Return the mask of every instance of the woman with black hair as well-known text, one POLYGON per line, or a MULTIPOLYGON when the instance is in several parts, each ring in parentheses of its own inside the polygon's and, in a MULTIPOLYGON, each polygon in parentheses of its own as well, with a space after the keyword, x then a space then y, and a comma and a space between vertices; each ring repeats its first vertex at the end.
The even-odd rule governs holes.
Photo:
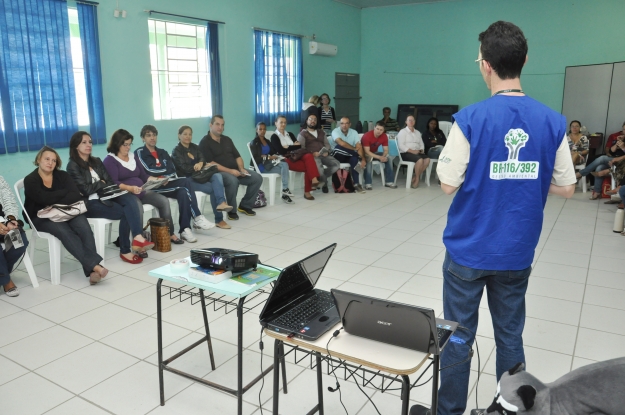
POLYGON ((426 148, 426 154, 432 159, 438 159, 439 156, 443 148, 446 143, 446 138, 444 133, 439 127, 439 123, 437 117, 431 117, 427 123, 427 129, 424 133, 422 137, 424 143, 426 148))
MULTIPOLYGON (((284 161, 277 148, 273 145, 271 141, 266 140, 265 136, 266 130, 266 124, 263 122, 259 122, 256 127, 256 135, 250 144, 250 149, 253 157, 259 169, 258 173, 273 173, 280 174, 282 183, 282 200, 288 204, 294 203, 291 198, 294 196, 288 188, 289 176, 289 165, 284 161)), ((249 166, 253 166, 252 160, 249 166)))
POLYGON ((119 232, 120 257, 123 261, 133 264, 140 264, 144 260, 131 251, 129 234, 132 234, 132 250, 142 252, 152 248, 154 244, 146 240, 142 235, 143 207, 137 198, 128 193, 103 201, 97 193, 108 186, 115 185, 114 181, 107 172, 101 160, 91 155, 93 145, 91 135, 84 131, 77 131, 70 139, 69 147, 70 159, 67 166, 67 170, 85 200, 88 218, 100 218, 114 220, 120 220, 119 232))
POLYGON ((326 135, 330 136, 332 131, 332 124, 336 121, 336 117, 334 108, 329 105, 331 101, 329 95, 326 93, 322 93, 320 97, 321 106, 318 111, 320 112, 318 117, 319 121, 319 125, 326 133, 326 135))

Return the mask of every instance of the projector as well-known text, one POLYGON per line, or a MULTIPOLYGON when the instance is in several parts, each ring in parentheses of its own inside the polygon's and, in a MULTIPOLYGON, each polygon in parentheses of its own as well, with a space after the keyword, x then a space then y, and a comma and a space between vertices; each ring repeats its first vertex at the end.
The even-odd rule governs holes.
POLYGON ((251 253, 221 248, 206 248, 204 249, 192 249, 190 254, 192 262, 203 267, 209 267, 215 269, 238 272, 256 268, 258 263, 258 255, 251 253))

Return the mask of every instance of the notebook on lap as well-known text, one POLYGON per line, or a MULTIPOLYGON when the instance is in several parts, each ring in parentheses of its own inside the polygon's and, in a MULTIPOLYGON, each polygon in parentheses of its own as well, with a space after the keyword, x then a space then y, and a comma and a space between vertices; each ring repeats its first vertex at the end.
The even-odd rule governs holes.
POLYGON ((437 318, 432 309, 404 304, 343 291, 332 288, 331 292, 340 316, 344 330, 348 333, 389 344, 436 355, 440 354, 451 336, 457 328, 458 323, 437 318))
POLYGON ((296 337, 308 340, 315 340, 335 325, 340 319, 330 292, 325 291, 314 288, 337 244, 333 244, 316 253, 285 268, 281 272, 260 315, 259 319, 262 326, 280 333, 292 334, 296 337))

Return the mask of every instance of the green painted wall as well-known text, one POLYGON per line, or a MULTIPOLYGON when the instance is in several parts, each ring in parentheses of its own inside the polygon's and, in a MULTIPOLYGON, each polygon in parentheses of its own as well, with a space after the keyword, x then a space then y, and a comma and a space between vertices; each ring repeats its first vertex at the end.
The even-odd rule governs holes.
POLYGON ((530 95, 557 111, 561 111, 565 67, 625 60, 625 38, 622 19, 625 14, 625 0, 464 0, 447 2, 368 9, 362 10, 361 119, 376 120, 381 118, 382 107, 390 106, 395 114, 398 104, 457 104, 462 107, 488 97, 489 93, 474 62, 478 52, 478 35, 494 21, 505 20, 515 23, 524 31, 529 43, 529 59, 521 78, 523 89, 530 95))
MULTIPOLYGON (((159 146, 170 151, 177 141, 177 128, 186 123, 194 129, 194 140, 199 141, 208 130, 209 120, 205 118, 164 121, 154 121, 148 42, 147 14, 143 11, 148 9, 227 22, 219 27, 224 102, 225 134, 233 138, 243 155, 244 143, 254 138, 254 104, 253 27, 306 35, 316 34, 318 41, 337 45, 339 52, 334 58, 308 55, 308 39, 303 39, 304 89, 306 97, 324 92, 334 96, 334 75, 336 71, 358 73, 360 68, 360 10, 331 0, 319 0, 313 3, 289 0, 224 0, 119 0, 119 8, 127 11, 127 18, 113 17, 116 0, 99 0, 98 15, 107 135, 119 128, 128 129, 135 137, 135 147, 140 144, 139 131, 144 124, 154 124, 159 131, 159 146)), ((0 156, 0 173, 11 184, 32 170, 35 153, 19 153, 0 156)), ((94 148, 94 155, 102 157, 106 154, 104 144, 94 148)), ((68 149, 60 149, 60 155, 66 162, 68 149)), ((300 131, 297 126, 291 125, 290 131, 300 131)))

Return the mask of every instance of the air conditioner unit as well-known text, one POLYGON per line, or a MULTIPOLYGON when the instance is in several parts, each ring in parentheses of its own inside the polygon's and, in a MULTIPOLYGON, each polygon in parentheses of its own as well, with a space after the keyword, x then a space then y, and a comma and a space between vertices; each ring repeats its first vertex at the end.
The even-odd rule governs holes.
POLYGON ((336 56, 338 49, 336 45, 327 44, 321 43, 315 41, 311 41, 309 44, 309 52, 311 55, 330 56, 336 56))

